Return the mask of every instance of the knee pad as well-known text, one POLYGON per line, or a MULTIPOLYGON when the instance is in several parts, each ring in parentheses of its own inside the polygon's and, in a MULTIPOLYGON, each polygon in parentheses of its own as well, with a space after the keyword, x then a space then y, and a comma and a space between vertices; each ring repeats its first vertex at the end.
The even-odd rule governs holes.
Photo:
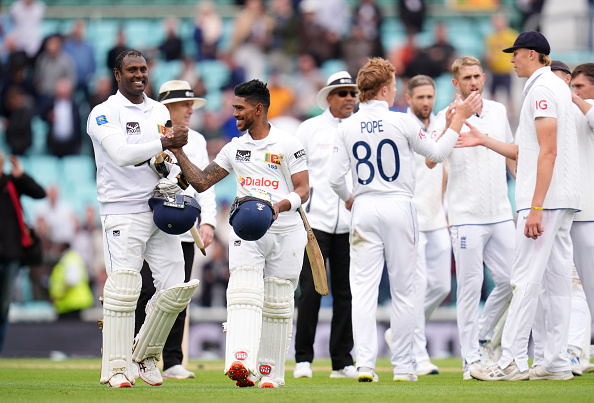
POLYGON ((256 367, 261 330, 264 293, 264 282, 262 269, 254 266, 238 266, 231 273, 227 290, 227 313, 226 334, 225 373, 227 373, 233 361, 241 361, 250 372, 256 375, 256 367))
POLYGON ((179 313, 189 304, 191 297, 199 283, 198 279, 194 279, 186 283, 178 284, 158 293, 156 299, 150 301, 147 305, 147 315, 144 323, 139 332, 134 344, 132 358, 135 362, 140 362, 149 357, 155 357, 160 360, 161 353, 170 331, 179 313))
POLYGON ((116 374, 120 373, 125 375, 133 385, 135 380, 132 368, 132 344, 134 337, 134 325, 136 304, 140 293, 142 282, 140 274, 136 270, 126 269, 113 271, 107 279, 104 287, 103 306, 103 316, 104 314, 102 333, 103 341, 101 375, 100 382, 105 384, 116 374))

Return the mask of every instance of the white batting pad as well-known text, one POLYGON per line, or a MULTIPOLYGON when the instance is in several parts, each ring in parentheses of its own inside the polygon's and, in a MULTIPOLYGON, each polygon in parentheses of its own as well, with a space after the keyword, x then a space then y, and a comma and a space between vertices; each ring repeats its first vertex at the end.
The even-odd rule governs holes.
POLYGON ((158 293, 156 298, 151 300, 147 306, 147 313, 145 321, 140 330, 134 344, 132 358, 136 362, 140 362, 149 357, 154 357, 158 360, 160 358, 162 350, 175 320, 180 312, 189 304, 191 297, 199 283, 198 279, 194 279, 186 283, 178 284, 158 293))
POLYGON ((262 316, 262 334, 260 342, 258 361, 259 366, 258 368, 261 375, 270 377, 281 385, 284 385, 285 361, 292 335, 294 307, 294 289, 292 281, 271 277, 264 279, 264 300, 262 316))
POLYGON ((135 311, 142 284, 141 276, 136 270, 123 269, 112 272, 105 283, 103 301, 103 326, 102 333, 103 341, 101 375, 100 382, 104 384, 116 374, 120 373, 127 377, 132 385, 135 381, 132 366, 132 345, 134 337, 134 331, 135 311))
POLYGON ((255 375, 257 371, 256 367, 262 322, 262 310, 264 294, 264 282, 262 269, 254 266, 239 266, 231 272, 227 290, 227 305, 225 373, 227 373, 232 363, 236 361, 242 361, 245 367, 255 375))

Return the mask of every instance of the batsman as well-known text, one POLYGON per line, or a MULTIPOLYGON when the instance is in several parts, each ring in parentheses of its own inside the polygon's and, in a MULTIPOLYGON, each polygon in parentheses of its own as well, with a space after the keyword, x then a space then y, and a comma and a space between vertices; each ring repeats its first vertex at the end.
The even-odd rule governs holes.
POLYGON ((118 92, 92 110, 87 121, 87 131, 93 144, 97 169, 97 189, 103 232, 105 266, 108 276, 104 289, 103 304, 103 344, 100 382, 111 387, 131 387, 135 382, 133 365, 137 365, 140 378, 152 386, 162 385, 163 381, 156 363, 160 358, 165 341, 178 314, 189 304, 191 296, 199 283, 196 279, 184 284, 184 262, 179 237, 171 234, 185 232, 192 226, 199 213, 199 206, 191 197, 180 195, 181 189, 170 178, 161 178, 148 162, 151 158, 167 149, 181 147, 187 143, 188 128, 176 125, 171 131, 165 131, 165 124, 171 117, 165 106, 143 94, 148 81, 147 63, 141 53, 135 50, 125 50, 116 57, 114 72, 118 85, 118 92), (134 314, 141 287, 140 272, 144 258, 152 269, 156 293, 148 304, 146 319, 134 340, 134 314))
POLYGON ((270 94, 267 85, 257 79, 235 86, 233 105, 237 128, 247 133, 225 145, 213 161, 202 171, 190 161, 181 148, 174 148, 173 151, 189 183, 200 193, 233 172, 237 183, 237 198, 233 206, 229 221, 233 228, 229 236, 229 259, 230 277, 227 292, 226 352, 224 373, 240 387, 253 386, 259 380, 259 388, 277 388, 284 384, 285 361, 292 334, 295 290, 301 270, 305 247, 308 241, 303 221, 296 210, 309 198, 309 179, 304 148, 297 138, 268 123, 267 114, 270 103, 270 94), (284 154, 290 177, 285 179, 279 159, 279 154, 284 154))

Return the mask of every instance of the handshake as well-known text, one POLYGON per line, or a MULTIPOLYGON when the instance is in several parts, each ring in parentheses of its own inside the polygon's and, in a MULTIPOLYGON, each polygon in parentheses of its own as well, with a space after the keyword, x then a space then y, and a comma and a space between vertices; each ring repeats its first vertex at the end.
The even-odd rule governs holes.
POLYGON ((175 161, 175 157, 165 150, 164 152, 153 157, 152 157, 149 163, 151 167, 161 178, 156 188, 163 193, 174 193, 179 194, 189 186, 189 183, 183 174, 180 167, 175 161))

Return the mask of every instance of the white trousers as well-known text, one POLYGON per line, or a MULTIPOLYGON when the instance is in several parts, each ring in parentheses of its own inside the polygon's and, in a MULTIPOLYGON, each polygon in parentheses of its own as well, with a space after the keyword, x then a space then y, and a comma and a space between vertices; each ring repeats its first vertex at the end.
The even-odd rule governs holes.
MULTIPOLYGON (((571 347, 579 356, 581 353, 584 346, 584 341, 586 337, 590 338, 592 336, 586 333, 590 330, 590 326, 592 319, 588 306, 585 294, 575 266, 572 270, 572 289, 571 310, 569 331, 568 340, 568 347, 571 347)), ((590 342, 589 340, 586 347, 589 348, 590 342)), ((574 254, 575 252, 575 243, 574 245, 574 254)))
POLYGON ((413 352, 413 361, 418 362, 430 359, 426 347, 425 322, 451 291, 451 257, 452 251, 450 234, 447 227, 432 231, 419 231, 419 243, 416 268, 415 287, 417 297, 416 308, 416 326, 414 331, 413 352))
POLYGON ((535 240, 525 237, 524 230, 528 211, 519 211, 516 234, 516 251, 511 281, 514 291, 502 337, 502 356, 498 363, 501 368, 505 368, 514 360, 520 371, 528 370, 528 345, 531 327, 535 346, 535 355, 546 370, 554 372, 570 370, 571 366, 566 352, 571 304, 571 273, 573 249, 570 234, 574 210, 563 209, 559 210, 543 210, 542 226, 545 230, 543 234, 535 240))
POLYGON ((185 282, 183 253, 179 236, 168 234, 158 229, 154 223, 151 212, 116 215, 102 215, 105 266, 108 276, 114 271, 120 269, 132 269, 140 272, 143 264, 143 258, 147 261, 151 268, 154 284, 157 291, 161 291, 170 287, 185 282))
POLYGON ((515 228, 512 220, 493 224, 452 226, 450 229, 456 266, 457 288, 457 303, 456 307, 457 319, 462 358, 467 363, 472 363, 480 359, 479 350, 479 340, 491 340, 497 323, 507 308, 511 299, 510 275, 514 257, 514 240, 515 228), (490 270, 495 286, 486 301, 481 315, 479 311, 479 306, 484 276, 484 264, 490 270))
POLYGON ((579 277, 581 281, 590 312, 594 312, 594 226, 594 222, 573 222, 570 233, 573 246, 573 260, 579 277))
POLYGON ((415 322, 415 288, 414 283, 418 238, 416 211, 411 199, 392 196, 368 195, 359 195, 354 202, 350 242, 350 279, 352 298, 352 312, 353 332, 357 366, 375 368, 378 350, 376 318, 379 284, 385 262, 388 271, 391 295, 391 361, 395 375, 413 373, 412 360, 412 341, 415 322))

